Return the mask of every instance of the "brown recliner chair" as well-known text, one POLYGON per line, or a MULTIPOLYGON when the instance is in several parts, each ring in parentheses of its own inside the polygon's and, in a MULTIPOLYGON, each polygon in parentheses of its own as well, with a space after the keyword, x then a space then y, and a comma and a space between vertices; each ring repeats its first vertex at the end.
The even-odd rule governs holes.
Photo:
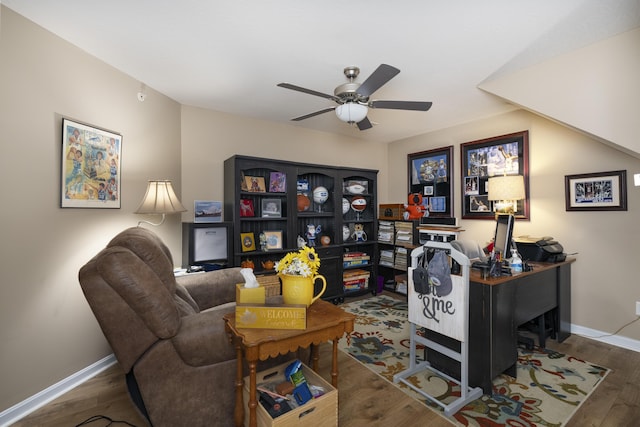
POLYGON ((121 366, 127 374, 127 387, 134 403, 154 426, 217 426, 232 425, 235 399, 236 352, 226 335, 223 314, 235 311, 235 284, 244 282, 239 267, 174 278, 171 253, 161 240, 149 230, 134 226, 122 232, 112 239, 105 248, 80 269, 79 280, 84 294, 121 366))

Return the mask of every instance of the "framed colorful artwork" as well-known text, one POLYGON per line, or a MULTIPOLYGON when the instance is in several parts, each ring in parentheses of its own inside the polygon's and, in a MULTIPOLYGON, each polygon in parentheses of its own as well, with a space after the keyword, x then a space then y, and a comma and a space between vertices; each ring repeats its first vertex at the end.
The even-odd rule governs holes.
POLYGON ((522 175, 524 179, 525 191, 525 199, 516 201, 513 208, 515 217, 521 219, 529 219, 529 185, 528 144, 528 131, 514 133, 470 142, 461 144, 461 173, 462 219, 495 219, 495 210, 498 202, 493 202, 488 199, 488 180, 492 177, 507 175, 522 175))
POLYGON ((269 188, 269 192, 278 193, 282 193, 286 192, 286 174, 281 172, 270 172, 269 188))
POLYGON ((63 118, 62 125, 61 208, 121 208, 121 152, 122 136, 116 133, 63 118))
POLYGON ((253 200, 249 199, 240 199, 240 206, 239 204, 240 212, 240 217, 255 217, 254 210, 253 200))
POLYGON ((453 178, 451 165, 453 152, 453 146, 447 147, 413 153, 408 155, 408 190, 409 194, 417 193, 423 195, 423 203, 428 211, 430 216, 437 217, 453 217, 453 178), (436 206, 431 205, 429 199, 438 204, 436 206))
POLYGON ((266 243, 265 250, 283 249, 283 236, 282 231, 264 231, 265 239, 266 239, 266 243))

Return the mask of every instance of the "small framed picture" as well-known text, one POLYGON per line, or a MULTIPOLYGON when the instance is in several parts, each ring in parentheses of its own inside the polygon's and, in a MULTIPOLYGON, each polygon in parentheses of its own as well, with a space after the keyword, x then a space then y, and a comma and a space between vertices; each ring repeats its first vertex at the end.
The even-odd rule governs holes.
POLYGON ((565 176, 565 189, 566 211, 627 211, 626 170, 614 171, 584 174, 568 175, 565 176))
POLYGON ((254 233, 252 232, 247 232, 245 233, 240 233, 242 253, 243 252, 247 252, 254 251, 256 250, 254 233))
POLYGON ((268 250, 278 249, 282 249, 283 243, 282 231, 263 231, 266 240, 266 244, 265 248, 268 250))
POLYGON ((247 191, 252 192, 262 192, 262 193, 266 192, 265 179, 264 177, 249 176, 245 176, 245 182, 247 189, 247 191))
POLYGON ((278 193, 282 193, 286 192, 286 174, 281 172, 271 172, 270 175, 269 188, 269 192, 278 193))
POLYGON ((282 216, 281 211, 281 199, 263 199, 261 202, 261 217, 270 217, 279 218, 282 216))
POLYGON ((240 199, 240 216, 243 217, 255 217, 254 210, 253 200, 249 199, 240 199))
POLYGON ((222 222, 222 201, 194 200, 194 223, 205 223, 222 222))

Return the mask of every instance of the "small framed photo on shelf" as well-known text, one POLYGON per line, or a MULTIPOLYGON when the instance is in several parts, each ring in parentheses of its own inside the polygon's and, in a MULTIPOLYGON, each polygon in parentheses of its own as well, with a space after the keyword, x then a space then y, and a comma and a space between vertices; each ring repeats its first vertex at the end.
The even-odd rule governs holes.
POLYGON ((266 250, 283 249, 283 241, 282 230, 276 231, 264 231, 263 233, 265 237, 266 243, 265 248, 266 250))
POLYGON ((282 193, 286 192, 286 174, 281 172, 270 172, 269 188, 269 192, 276 193, 282 193))
POLYGON ((247 189, 247 191, 252 192, 262 192, 262 193, 266 192, 266 186, 264 177, 249 176, 245 176, 245 182, 247 189))
POLYGON ((565 189, 566 211, 627 211, 626 169, 615 171, 583 174, 565 175, 565 189))
POLYGON ((240 199, 240 217, 255 217, 254 210, 253 200, 249 199, 240 199))
POLYGON ((218 201, 198 200, 194 200, 194 223, 205 223, 222 222, 222 202, 218 201))
POLYGON ((242 252, 247 252, 254 251, 256 250, 254 233, 252 232, 246 232, 240 234, 242 252))
POLYGON ((282 216, 281 211, 281 199, 263 199, 261 202, 261 217, 268 217, 279 218, 282 216))

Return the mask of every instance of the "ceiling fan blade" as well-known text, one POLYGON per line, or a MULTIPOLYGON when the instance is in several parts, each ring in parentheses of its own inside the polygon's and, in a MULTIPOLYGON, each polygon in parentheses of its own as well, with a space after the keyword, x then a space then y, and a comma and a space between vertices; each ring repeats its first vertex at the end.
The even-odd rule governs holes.
POLYGON ((372 128, 373 126, 369 120, 368 117, 365 117, 364 119, 357 123, 359 130, 366 130, 372 128))
POLYGON ((392 66, 385 64, 381 64, 359 87, 356 92, 361 96, 368 97, 381 87, 398 74, 400 70, 392 66))
POLYGON ((276 86, 297 91, 312 95, 317 96, 339 102, 341 99, 333 95, 327 94, 313 90, 294 85, 289 83, 280 83, 276 86))
POLYGON ((293 121, 299 121, 312 117, 329 112, 335 110, 335 107, 330 107, 322 110, 321 110, 311 113, 301 116, 291 119, 293 121))
POLYGON ((378 100, 376 101, 372 101, 368 104, 371 108, 392 109, 409 110, 422 111, 426 111, 430 109, 432 105, 432 102, 405 101, 392 101, 378 100))

